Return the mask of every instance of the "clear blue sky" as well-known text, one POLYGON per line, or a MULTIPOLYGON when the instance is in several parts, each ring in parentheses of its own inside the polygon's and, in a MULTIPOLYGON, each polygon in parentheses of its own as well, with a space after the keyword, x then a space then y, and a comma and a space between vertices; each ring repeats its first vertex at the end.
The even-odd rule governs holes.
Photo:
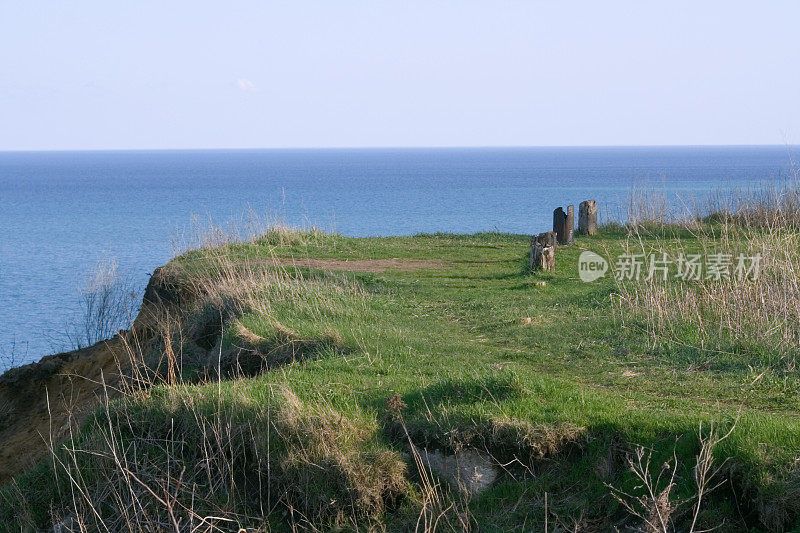
POLYGON ((1 0, 0 5, 0 150, 393 146, 748 144, 800 143, 800 5, 798 1, 484 1, 234 1, 1 0))

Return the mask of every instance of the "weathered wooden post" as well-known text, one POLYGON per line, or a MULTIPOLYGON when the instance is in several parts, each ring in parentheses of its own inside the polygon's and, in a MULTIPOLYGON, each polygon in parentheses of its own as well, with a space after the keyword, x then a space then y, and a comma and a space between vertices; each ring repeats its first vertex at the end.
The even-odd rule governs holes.
POLYGON ((574 221, 575 217, 573 205, 569 205, 567 209, 567 222, 566 226, 567 234, 567 240, 566 244, 574 244, 574 221))
POLYGON ((572 244, 574 239, 574 205, 569 205, 566 214, 561 206, 555 210, 553 216, 553 230, 556 234, 558 244, 567 245, 572 244))
POLYGON ((597 205, 595 200, 585 200, 579 206, 579 217, 578 232, 583 235, 595 235, 597 231, 597 205))
POLYGON ((558 207, 558 208, 554 210, 553 217, 553 230, 557 235, 557 239, 559 243, 562 243, 565 235, 566 215, 562 207, 558 207))
POLYGON ((555 264, 555 255, 557 247, 557 240, 556 233, 552 231, 548 231, 535 236, 531 237, 531 247, 530 266, 531 270, 536 270, 553 271, 555 264))

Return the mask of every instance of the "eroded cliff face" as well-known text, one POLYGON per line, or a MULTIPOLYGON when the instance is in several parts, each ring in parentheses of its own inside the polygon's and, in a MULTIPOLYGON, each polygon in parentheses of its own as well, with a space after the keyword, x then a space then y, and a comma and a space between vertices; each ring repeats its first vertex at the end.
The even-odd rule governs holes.
POLYGON ((68 436, 70 425, 77 427, 105 396, 115 397, 121 368, 126 367, 126 356, 125 343, 122 334, 84 349, 47 356, 38 362, 9 370, 0 377, 0 404, 2 408, 0 415, 0 484, 4 484, 13 476, 37 464, 47 453, 52 445, 56 444, 68 436))
POLYGON ((179 305, 180 299, 173 278, 163 269, 156 269, 144 294, 142 308, 130 331, 122 331, 114 337, 83 349, 46 356, 37 362, 11 369, 0 376, 0 485, 7 483, 12 477, 37 464, 47 455, 52 447, 69 436, 70 431, 79 428, 89 414, 108 399, 119 395, 120 377, 131 369, 131 354, 154 337, 157 333, 154 328, 155 318, 162 309, 179 305))

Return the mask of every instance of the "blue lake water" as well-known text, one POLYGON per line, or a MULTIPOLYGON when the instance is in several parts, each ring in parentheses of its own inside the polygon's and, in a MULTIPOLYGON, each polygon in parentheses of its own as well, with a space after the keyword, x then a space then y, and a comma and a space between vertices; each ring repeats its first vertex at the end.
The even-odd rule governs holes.
POLYGON ((132 277, 142 289, 154 268, 172 257, 172 238, 184 232, 194 215, 221 223, 242 216, 248 209, 290 224, 310 225, 352 236, 409 234, 440 231, 457 232, 500 231, 530 234, 550 229, 553 208, 592 198, 598 200, 601 219, 623 218, 631 188, 665 192, 673 204, 689 203, 718 188, 751 187, 764 181, 784 181, 790 176, 798 148, 773 147, 673 147, 425 149, 58 152, 0 152, 0 356, 14 352, 17 362, 33 360, 60 347, 59 333, 78 311, 78 292, 90 271, 103 259, 116 259, 121 275, 132 277))

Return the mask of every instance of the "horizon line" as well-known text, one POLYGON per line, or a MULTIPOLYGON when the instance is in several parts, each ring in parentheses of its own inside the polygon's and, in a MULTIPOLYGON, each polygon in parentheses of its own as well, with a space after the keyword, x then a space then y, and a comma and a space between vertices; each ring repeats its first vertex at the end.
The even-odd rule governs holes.
POLYGON ((190 152, 213 151, 285 151, 324 150, 430 150, 453 149, 532 149, 591 148, 719 148, 800 147, 800 144, 743 144, 660 144, 644 145, 629 144, 553 145, 446 145, 424 146, 404 145, 368 146, 309 146, 265 147, 238 147, 234 148, 226 147, 194 148, 95 148, 41 149, 0 149, 0 153, 34 153, 103 152, 190 152))

